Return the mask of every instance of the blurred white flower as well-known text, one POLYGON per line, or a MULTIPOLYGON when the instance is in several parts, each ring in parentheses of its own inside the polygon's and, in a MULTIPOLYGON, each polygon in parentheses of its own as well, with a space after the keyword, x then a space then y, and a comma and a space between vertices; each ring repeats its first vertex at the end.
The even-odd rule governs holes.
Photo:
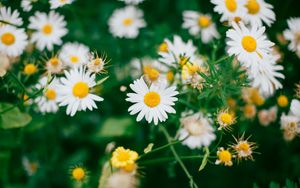
POLYGON ((7 70, 10 66, 10 61, 7 55, 6 55, 2 53, 0 53, 0 77, 2 77, 6 74, 7 70))
POLYGON ((146 24, 143 18, 143 11, 133 6, 127 6, 127 7, 115 10, 112 15, 108 20, 109 30, 111 32, 113 36, 121 38, 135 38, 138 36, 139 32, 140 29, 146 26, 146 24))
POLYGON ((32 33, 31 41, 36 43, 37 48, 40 50, 48 49, 49 51, 53 50, 54 45, 59 45, 63 44, 61 38, 66 35, 68 31, 66 28, 66 24, 67 24, 64 19, 64 17, 53 11, 49 11, 51 12, 47 15, 46 13, 36 12, 35 15, 30 17, 29 19, 30 23, 28 27, 36 31, 32 33))
POLYGON ((17 10, 13 10, 9 7, 1 7, 0 10, 0 20, 16 26, 21 26, 23 23, 23 21, 21 17, 20 18, 20 14, 17 10))
POLYGON ((70 4, 75 0, 49 0, 49 2, 51 6, 50 8, 53 9, 55 9, 63 6, 69 4, 70 4))
POLYGON ((212 126, 213 121, 202 113, 200 112, 184 117, 181 118, 180 121, 182 127, 179 131, 178 134, 178 139, 181 140, 185 139, 182 143, 182 144, 187 146, 191 149, 201 148, 201 147, 205 146, 209 146, 213 140, 215 140, 216 136, 215 136, 213 127, 212 126))
POLYGON ((23 11, 28 12, 32 9, 32 6, 33 0, 22 0, 21 2, 21 6, 23 10, 23 11))
POLYGON ((290 42, 288 46, 289 50, 296 52, 296 51, 300 52, 300 18, 291 18, 287 20, 288 25, 288 29, 285 30, 283 34, 284 34, 284 38, 290 42))
POLYGON ((207 43, 211 41, 211 40, 215 38, 219 38, 220 36, 216 29, 216 25, 212 22, 212 19, 210 15, 206 14, 202 14, 195 11, 185 11, 184 10, 183 15, 184 22, 182 26, 183 28, 187 28, 190 34, 196 37, 201 37, 201 39, 203 43, 207 43))
POLYGON ((139 4, 145 0, 118 0, 124 2, 127 4, 130 4, 135 5, 139 4))
POLYGON ((79 66, 87 64, 89 60, 89 48, 86 46, 82 44, 75 42, 71 43, 69 42, 65 44, 64 44, 59 54, 59 58, 63 61, 64 65, 65 65, 72 68, 75 67, 79 67, 79 66))
POLYGON ((92 110, 97 108, 95 101, 103 101, 103 98, 91 93, 90 89, 96 86, 95 75, 88 72, 82 66, 80 67, 71 69, 70 71, 65 71, 65 76, 60 79, 61 84, 58 85, 58 96, 59 106, 67 106, 66 114, 71 116, 75 115, 77 111, 86 111, 86 109, 92 110))
POLYGON ((48 72, 56 74, 61 72, 62 71, 64 67, 62 61, 56 56, 54 56, 50 58, 46 63, 46 68, 48 72))

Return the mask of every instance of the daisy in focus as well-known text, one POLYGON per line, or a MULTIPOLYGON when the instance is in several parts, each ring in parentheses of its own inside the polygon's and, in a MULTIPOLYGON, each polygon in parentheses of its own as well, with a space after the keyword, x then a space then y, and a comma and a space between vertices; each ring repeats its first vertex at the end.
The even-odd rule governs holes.
POLYGON ((246 0, 211 0, 211 3, 215 5, 214 10, 216 12, 222 15, 220 19, 221 23, 222 22, 228 21, 230 25, 233 22, 237 22, 245 19, 245 15, 247 11, 245 4, 246 0))
POLYGON ((51 6, 50 8, 53 9, 55 9, 63 6, 69 4, 70 4, 75 0, 49 0, 49 2, 51 6))
POLYGON ((184 42, 180 36, 175 35, 173 41, 173 42, 167 39, 165 41, 166 48, 164 48, 168 50, 160 51, 159 52, 160 57, 158 60, 168 65, 171 65, 176 66, 177 63, 181 65, 183 65, 187 63, 188 61, 192 61, 192 63, 195 59, 195 54, 197 49, 193 44, 192 40, 190 40, 186 43, 184 42))
POLYGON ((146 23, 143 18, 143 14, 142 10, 140 10, 133 6, 127 6, 127 7, 115 10, 112 15, 108 20, 109 30, 111 32, 113 36, 121 38, 128 38, 132 39, 137 37, 140 29, 146 26, 146 23))
POLYGON ((211 41, 211 40, 215 38, 219 38, 220 36, 216 29, 216 25, 212 22, 212 19, 210 15, 206 14, 206 15, 198 13, 199 12, 193 11, 184 11, 183 14, 184 23, 183 23, 182 27, 188 29, 189 33, 194 36, 197 37, 201 36, 201 39, 203 43, 207 43, 211 41))
POLYGON ((29 19, 30 23, 28 27, 36 31, 32 33, 31 41, 36 43, 37 48, 40 50, 48 49, 49 51, 53 50, 54 45, 59 45, 63 44, 61 38, 67 34, 66 23, 64 19, 64 17, 53 11, 52 11, 47 15, 46 13, 36 12, 35 15, 30 17, 29 19))
POLYGON ((103 101, 103 98, 91 93, 91 89, 96 86, 95 75, 88 72, 82 67, 74 68, 69 71, 65 71, 65 77, 60 79, 61 84, 58 85, 58 98, 59 106, 67 106, 66 114, 71 116, 75 115, 77 111, 86 111, 86 109, 92 110, 97 108, 95 101, 103 101))
POLYGON ((288 29, 285 30, 283 34, 284 34, 284 38, 290 42, 288 46, 289 50, 299 53, 300 53, 300 18, 291 18, 287 20, 288 25, 288 29))
POLYGON ((236 121, 236 119, 233 114, 229 113, 228 110, 222 110, 218 113, 217 118, 217 122, 219 125, 219 126, 218 130, 223 130, 221 129, 230 130, 231 127, 230 126, 234 124, 236 121))
POLYGON ((222 147, 218 149, 217 154, 218 159, 216 160, 215 164, 224 164, 226 166, 232 166, 233 164, 232 159, 234 156, 227 148, 226 150, 222 147))
POLYGON ((180 119, 180 121, 182 128, 180 129, 178 135, 179 133, 178 139, 181 140, 185 139, 182 143, 182 144, 187 146, 191 149, 194 149, 208 146, 210 145, 212 141, 216 139, 212 125, 213 121, 200 112, 199 112, 192 115, 189 115, 180 119))
POLYGON ((42 77, 39 82, 36 86, 36 89, 40 90, 41 89, 45 88, 42 95, 36 98, 35 101, 37 104, 40 112, 45 113, 53 113, 57 112, 58 108, 57 95, 57 87, 59 83, 59 82, 55 77, 47 86, 48 78, 46 77, 42 77))
MULTIPOLYGON (((23 23, 23 21, 21 17, 20 18, 20 14, 17 10, 13 10, 9 7, 1 7, 0 10, 0 20, 8 23, 9 24, 16 26, 21 26, 23 23)), ((0 27, 2 23, 3 22, 1 22, 0 27)))
POLYGON ((15 57, 21 55, 25 49, 28 43, 27 39, 28 37, 25 32, 24 29, 18 28, 8 25, 3 25, 5 26, 1 26, 0 33, 0 52, 9 56, 15 57))
POLYGON ((70 68, 77 67, 87 64, 89 60, 89 48, 86 46, 82 44, 76 42, 72 43, 68 42, 69 43, 64 44, 59 54, 59 58, 61 59, 65 66, 72 67, 70 68))
POLYGON ((253 152, 257 147, 255 143, 254 142, 250 142, 247 140, 251 137, 249 137, 246 139, 244 138, 244 134, 239 138, 238 139, 234 137, 236 143, 231 145, 232 148, 236 154, 238 159, 248 159, 253 160, 253 155, 252 157, 253 152))
POLYGON ((272 47, 274 44, 267 39, 264 33, 265 31, 265 27, 261 27, 257 25, 253 25, 251 28, 247 28, 243 23, 237 24, 233 23, 233 29, 229 29, 226 33, 228 39, 227 43, 228 47, 227 51, 229 55, 235 55, 240 62, 246 67, 251 69, 255 69, 258 63, 264 58, 272 51, 272 47))
POLYGON ((172 106, 176 105, 174 102, 178 99, 175 97, 178 93, 175 86, 167 87, 166 83, 156 84, 151 84, 150 87, 144 81, 143 77, 134 81, 133 84, 130 84, 130 88, 135 92, 126 94, 129 97, 125 100, 135 104, 131 105, 128 110, 130 113, 130 115, 138 114, 136 119, 139 123, 144 117, 149 124, 153 121, 156 126, 160 122, 165 122, 168 117, 167 113, 176 113, 175 109, 172 106))
POLYGON ((264 22, 267 26, 271 26, 271 25, 275 20, 275 14, 272 9, 273 9, 273 6, 272 5, 267 3, 263 0, 247 0, 246 6, 247 10, 247 14, 245 18, 247 20, 244 22, 248 22, 252 25, 257 25, 262 26, 264 22))

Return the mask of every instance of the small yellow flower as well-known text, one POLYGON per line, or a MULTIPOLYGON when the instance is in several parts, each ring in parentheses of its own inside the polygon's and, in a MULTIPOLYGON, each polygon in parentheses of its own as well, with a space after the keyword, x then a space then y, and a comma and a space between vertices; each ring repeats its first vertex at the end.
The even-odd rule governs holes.
POLYGON ((34 64, 27 64, 26 66, 25 64, 24 70, 24 74, 29 75, 31 75, 37 72, 37 66, 34 64))
POLYGON ((134 164, 138 157, 138 153, 129 149, 125 149, 124 147, 119 147, 117 148, 116 148, 112 155, 111 162, 112 166, 118 168, 123 168, 127 166, 128 165, 134 164))
POLYGON ((148 79, 152 82, 157 81, 160 75, 160 72, 156 69, 152 67, 149 65, 145 66, 143 68, 144 75, 146 76, 147 80, 148 79))
POLYGON ((222 147, 218 149, 217 154, 218 159, 216 160, 215 164, 224 164, 226 166, 231 166, 233 165, 232 160, 233 156, 234 157, 228 149, 226 149, 226 150, 222 147))
POLYGON ((224 128, 225 129, 230 130, 230 125, 234 124, 236 121, 236 119, 233 114, 228 112, 228 110, 224 110, 220 111, 217 117, 217 121, 220 126, 219 126, 218 130, 220 130, 224 128))
POLYGON ((277 102, 278 106, 283 107, 281 108, 287 107, 289 103, 288 99, 285 95, 281 95, 277 98, 277 102))
POLYGON ((86 177, 86 173, 84 169, 81 167, 76 167, 72 170, 71 174, 72 172, 72 177, 77 181, 81 181, 86 177))

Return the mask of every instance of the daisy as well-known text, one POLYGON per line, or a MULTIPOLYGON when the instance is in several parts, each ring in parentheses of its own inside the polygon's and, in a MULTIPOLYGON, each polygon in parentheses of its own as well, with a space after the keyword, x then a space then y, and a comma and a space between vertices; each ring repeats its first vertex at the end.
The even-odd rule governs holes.
POLYGON ((39 111, 43 113, 54 113, 58 111, 57 94, 57 87, 59 83, 57 79, 55 78, 53 79, 51 83, 47 85, 48 78, 46 77, 42 77, 39 82, 36 86, 37 87, 35 88, 39 90, 45 88, 43 92, 42 96, 37 97, 35 100, 39 108, 39 111))
POLYGON ((97 108, 95 101, 103 101, 103 98, 96 95, 90 93, 90 89, 96 86, 95 75, 88 72, 82 67, 74 68, 69 71, 65 71, 65 77, 61 78, 61 84, 58 85, 58 100, 61 106, 68 106, 66 111, 67 115, 74 116, 77 111, 86 111, 86 109, 92 110, 97 108))
POLYGON ((219 38, 220 36, 216 29, 216 25, 212 22, 212 19, 210 15, 206 14, 201 14, 195 11, 184 11, 183 14, 184 23, 183 23, 182 27, 185 28, 189 29, 189 33, 194 36, 198 37, 201 36, 201 39, 203 43, 207 43, 211 41, 211 40, 215 38, 219 38))
POLYGON ((246 139, 244 138, 244 134, 239 138, 238 139, 234 137, 236 143, 231 145, 231 147, 234 151, 239 159, 248 159, 253 160, 253 155, 252 157, 253 151, 253 150, 257 148, 256 144, 254 142, 250 142, 247 140, 251 137, 249 137, 246 139))
POLYGON ((53 9, 55 9, 63 6, 69 4, 70 4, 75 0, 49 0, 49 2, 51 6, 50 8, 53 9))
POLYGON ((126 4, 130 4, 135 5, 139 4, 145 0, 120 0, 118 1, 122 1, 126 3, 126 4))
POLYGON ((108 23, 109 27, 109 31, 111 32, 113 36, 121 38, 135 38, 137 37, 139 33, 139 29, 144 27, 147 25, 146 24, 143 18, 143 12, 135 7, 131 6, 127 6, 127 7, 120 9, 115 10, 112 15, 109 19, 108 23))
POLYGON ((106 57, 99 57, 97 53, 91 53, 89 56, 89 61, 87 65, 87 67, 90 72, 97 73, 104 73, 106 72, 104 68, 107 63, 106 61, 106 57))
POLYGON ((22 0, 21 2, 21 6, 23 10, 23 11, 28 12, 32 9, 32 5, 33 1, 31 0, 22 0))
POLYGON ((224 164, 226 166, 231 166, 233 165, 232 160, 233 156, 234 157, 228 149, 226 149, 226 150, 222 147, 218 149, 217 154, 218 159, 216 160, 215 164, 224 164))
POLYGON ((54 56, 50 58, 46 63, 46 68, 48 72, 56 74, 61 72, 62 71, 64 67, 62 61, 56 56, 54 56))
POLYGON ((53 50, 53 46, 55 45, 59 45, 63 44, 61 38, 65 35, 67 34, 66 23, 64 20, 64 17, 52 11, 47 15, 46 13, 36 12, 35 15, 30 17, 29 19, 30 23, 28 27, 34 30, 36 30, 32 35, 31 41, 36 43, 37 48, 40 50, 48 49, 49 51, 53 50))
POLYGON ((0 32, 0 52, 1 52, 9 56, 13 56, 14 57, 18 56, 22 54, 28 42, 27 39, 28 38, 24 30, 25 29, 19 29, 9 25, 5 25, 1 27, 0 32))
POLYGON ((212 126, 213 121, 200 112, 198 112, 198 113, 181 118, 180 121, 182 127, 179 131, 179 138, 177 139, 181 140, 185 139, 182 143, 182 144, 187 146, 191 149, 201 148, 203 146, 209 146, 212 141, 215 140, 216 136, 215 136, 213 127, 212 126))
POLYGON ((37 65, 36 65, 33 63, 29 63, 28 65, 27 63, 24 67, 23 71, 25 75, 29 76, 34 74, 37 73, 38 69, 37 65))
POLYGON ((246 7, 244 6, 246 1, 247 0, 211 0, 211 3, 215 4, 214 11, 222 15, 220 19, 221 22, 228 21, 229 21, 229 23, 237 21, 244 20, 245 16, 245 14, 247 11, 246 7))
POLYGON ((234 114, 229 113, 228 110, 222 110, 218 113, 217 117, 217 121, 220 126, 219 126, 218 130, 225 129, 230 130, 230 126, 234 124, 236 122, 236 118, 232 115, 234 114))
POLYGON ((138 158, 138 153, 129 149, 125 149, 124 147, 117 147, 112 154, 111 161, 110 159, 112 167, 121 168, 126 167, 128 165, 134 164, 135 162, 138 158))
POLYGON ((247 68, 252 68, 255 66, 272 51, 271 47, 275 44, 268 40, 264 34, 265 30, 265 27, 259 27, 258 25, 254 25, 250 28, 245 27, 243 23, 238 24, 233 23, 233 29, 229 29, 226 33, 228 39, 227 43, 228 47, 227 51, 229 55, 236 55, 238 60, 247 68))
POLYGON ((21 26, 23 23, 23 21, 21 17, 20 18, 20 14, 17 10, 11 11, 13 10, 9 7, 1 7, 0 10, 0 20, 3 21, 4 21, 12 25, 19 26, 21 26))
POLYGON ((197 49, 193 44, 192 40, 189 40, 186 44, 179 36, 175 35, 172 43, 170 40, 166 39, 165 42, 167 46, 167 51, 160 51, 159 54, 160 56, 159 61, 164 63, 168 65, 172 65, 175 66, 177 62, 178 63, 181 65, 183 65, 189 61, 194 61, 195 59, 195 54, 197 49))
POLYGON ((283 33, 286 40, 290 41, 290 44, 288 46, 289 50, 294 51, 294 52, 299 50, 300 52, 300 18, 291 18, 287 20, 288 26, 289 28, 284 31, 283 33))
POLYGON ((164 122, 168 117, 167 113, 177 113, 172 106, 175 105, 175 101, 178 99, 175 97, 178 93, 175 86, 167 87, 165 83, 157 84, 151 84, 149 88, 142 77, 139 79, 135 80, 133 84, 130 84, 130 88, 135 92, 127 94, 128 98, 125 100, 134 103, 128 110, 131 116, 138 113, 136 120, 141 121, 144 117, 149 124, 153 121, 156 126, 160 122, 164 122))
POLYGON ((283 131, 284 138, 286 141, 290 141, 294 139, 294 138, 300 134, 300 118, 291 114, 287 115, 283 113, 281 116, 280 122, 281 124, 281 128, 283 131))
POLYGON ((263 21, 267 26, 271 26, 271 25, 275 20, 275 14, 272 9, 273 9, 273 6, 272 5, 267 3, 263 0, 247 0, 247 2, 245 6, 247 9, 247 14, 245 18, 246 20, 246 22, 250 22, 251 25, 257 25, 262 26, 263 24, 262 25, 263 21))
POLYGON ((76 167, 75 166, 72 170, 71 168, 71 175, 73 179, 77 181, 81 181, 81 182, 87 177, 87 173, 85 169, 83 167, 79 166, 76 167))
POLYGON ((64 44, 59 54, 59 58, 63 61, 64 65, 71 67, 77 67, 88 63, 89 59, 89 48, 86 46, 82 44, 76 42, 72 43, 69 42, 69 43, 64 44))

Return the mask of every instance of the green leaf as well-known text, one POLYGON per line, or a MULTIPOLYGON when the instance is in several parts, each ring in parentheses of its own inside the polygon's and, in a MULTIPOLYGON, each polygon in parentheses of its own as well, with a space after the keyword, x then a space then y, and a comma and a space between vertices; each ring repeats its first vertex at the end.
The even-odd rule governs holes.
POLYGON ((272 188, 280 188, 280 185, 274 182, 270 182, 270 183, 269 187, 272 188))
POLYGON ((207 146, 206 148, 205 146, 204 151, 205 149, 205 154, 202 160, 202 162, 199 168, 199 171, 203 170, 205 167, 207 163, 209 155, 210 155, 210 152, 207 146))
POLYGON ((5 112, 0 115, 0 128, 7 129, 24 127, 25 126, 32 120, 31 116, 27 114, 20 111, 19 108, 15 107, 13 109, 13 105, 12 104, 4 103, 0 103, 0 111, 7 110, 5 109, 11 108, 10 110, 5 112))
POLYGON ((129 137, 134 136, 137 129, 137 128, 134 121, 129 117, 122 117, 118 118, 109 118, 105 121, 100 129, 96 135, 96 137, 121 137, 119 136, 129 137))

